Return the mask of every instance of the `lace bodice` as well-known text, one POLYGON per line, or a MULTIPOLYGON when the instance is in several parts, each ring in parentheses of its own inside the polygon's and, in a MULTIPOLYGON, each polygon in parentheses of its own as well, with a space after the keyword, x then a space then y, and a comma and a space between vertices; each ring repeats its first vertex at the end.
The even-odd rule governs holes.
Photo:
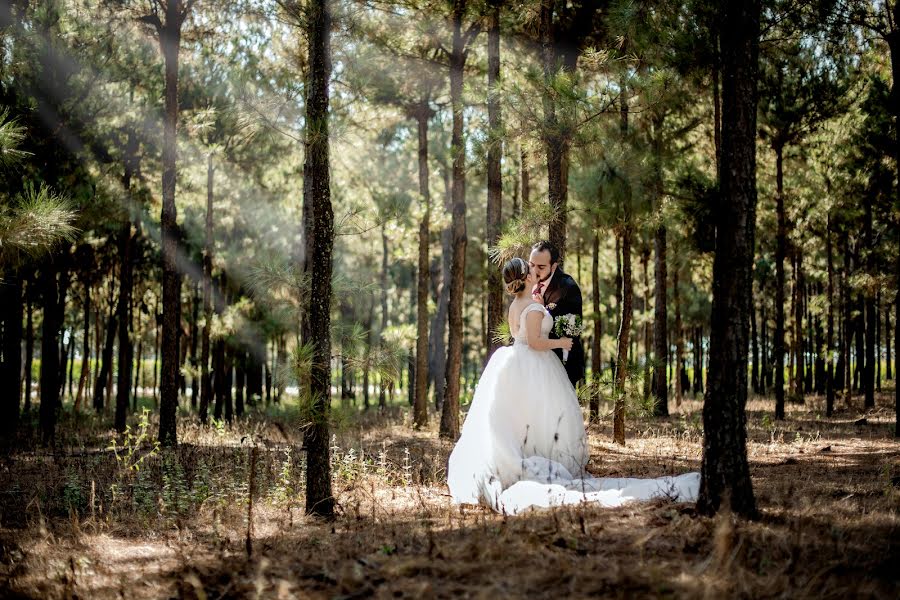
POLYGON ((544 316, 541 325, 541 337, 545 338, 548 337, 553 325, 553 319, 545 307, 537 303, 533 303, 525 307, 520 315, 519 320, 518 329, 514 336, 514 345, 527 345, 526 316, 529 312, 540 311, 544 316))

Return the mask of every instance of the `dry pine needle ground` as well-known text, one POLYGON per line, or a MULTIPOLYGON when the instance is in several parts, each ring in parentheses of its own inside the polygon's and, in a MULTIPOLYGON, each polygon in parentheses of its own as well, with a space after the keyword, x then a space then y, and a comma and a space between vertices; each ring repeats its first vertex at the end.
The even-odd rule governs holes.
MULTIPOLYGON (((752 400, 748 408, 752 475, 761 518, 751 523, 723 513, 713 518, 697 517, 691 505, 659 501, 615 509, 569 508, 505 517, 477 507, 451 507, 443 479, 451 445, 438 441, 435 431, 411 433, 405 411, 342 420, 333 443, 334 478, 340 516, 331 523, 304 517, 302 458, 290 419, 256 417, 229 428, 200 429, 184 421, 181 448, 174 455, 150 454, 136 472, 106 449, 109 438, 86 423, 73 424, 81 432, 53 453, 40 450, 19 453, 1 465, 2 527, 0 531, 0 596, 38 598, 426 598, 659 597, 824 597, 900 597, 900 451, 893 435, 892 393, 883 395, 875 410, 864 414, 845 405, 829 420, 817 398, 790 407, 786 422, 772 423, 769 400, 752 400), (251 444, 255 444, 252 523, 248 544, 248 505, 251 444)), ((669 419, 631 420, 626 447, 613 445, 608 422, 591 427, 592 472, 601 476, 656 476, 700 469, 700 402, 687 402, 669 419)), ((135 456, 152 450, 144 443, 135 456)))

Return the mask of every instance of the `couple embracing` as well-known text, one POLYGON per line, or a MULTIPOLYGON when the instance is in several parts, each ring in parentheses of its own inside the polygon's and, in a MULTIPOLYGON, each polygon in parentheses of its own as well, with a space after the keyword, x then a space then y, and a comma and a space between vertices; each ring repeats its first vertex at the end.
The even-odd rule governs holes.
POLYGON ((542 241, 534 244, 528 261, 515 257, 503 266, 505 289, 513 298, 507 315, 513 344, 496 350, 482 373, 462 429, 461 436, 449 459, 448 482, 453 503, 482 504, 509 515, 531 508, 588 503, 615 507, 628 501, 663 496, 683 501, 695 500, 699 486, 699 473, 653 479, 595 478, 585 471, 591 454, 574 386, 585 376, 584 349, 576 326, 566 327, 566 323, 582 317, 582 294, 576 282, 560 268, 558 251, 550 242, 542 241))

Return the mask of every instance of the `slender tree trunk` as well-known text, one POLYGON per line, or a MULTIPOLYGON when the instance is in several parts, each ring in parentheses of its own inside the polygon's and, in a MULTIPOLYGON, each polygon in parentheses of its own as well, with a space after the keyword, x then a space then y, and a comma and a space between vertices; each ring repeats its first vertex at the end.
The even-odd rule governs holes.
MULTIPOLYGON (((644 356, 644 370, 642 375, 643 383, 643 398, 649 398, 651 393, 656 397, 656 377, 657 365, 654 365, 651 335, 651 323, 647 316, 650 311, 651 294, 649 280, 649 271, 650 251, 648 246, 641 249, 640 258, 643 280, 643 287, 640 311, 643 317, 642 335, 642 341, 644 356)), ((636 357, 634 350, 638 337, 638 331, 632 338, 632 356, 636 357)), ((665 361, 660 368, 665 372, 666 366, 665 361)), ((654 406, 654 416, 658 408, 654 406)))
MULTIPOLYGON (((125 429, 127 412, 130 404, 131 382, 133 351, 130 328, 131 319, 129 313, 133 283, 133 272, 131 220, 126 220, 119 234, 119 246, 122 260, 117 317, 119 327, 118 334, 119 341, 115 423, 116 430, 121 434, 125 429)), ((129 180, 126 190, 131 189, 129 180)))
POLYGON ((246 371, 247 357, 246 351, 241 345, 233 351, 235 371, 235 413, 236 417, 240 418, 244 415, 245 409, 245 391, 247 379, 247 369, 246 371))
POLYGON ((180 235, 176 221, 177 212, 175 199, 176 185, 178 98, 178 79, 181 26, 186 16, 183 0, 169 0, 166 4, 165 24, 160 27, 159 36, 165 64, 165 113, 163 133, 162 163, 163 167, 161 229, 163 263, 162 284, 163 307, 160 378, 160 416, 158 440, 163 447, 177 445, 176 414, 178 404, 180 356, 181 275, 177 265, 180 235))
MULTIPOLYGON (((491 0, 488 9, 488 91, 487 89, 489 140, 487 156, 487 205, 486 240, 488 248, 496 246, 499 241, 502 215, 502 192, 501 161, 503 146, 502 120, 498 84, 500 77, 500 0, 491 0)), ((489 359, 495 350, 503 344, 495 339, 498 329, 503 321, 503 306, 504 302, 500 269, 488 259, 487 296, 487 326, 488 348, 486 359, 489 359)))
POLYGON ((453 0, 452 20, 453 24, 453 46, 450 58, 450 90, 453 118, 451 145, 451 154, 453 158, 453 175, 452 246, 449 313, 448 351, 444 399, 439 433, 441 437, 455 440, 459 435, 459 413, 463 331, 463 321, 462 317, 465 279, 465 255, 467 246, 465 184, 464 118, 462 96, 464 67, 466 58, 462 30, 462 21, 466 11, 466 0, 453 0))
POLYGON ((759 31, 761 9, 759 0, 739 0, 721 4, 723 31, 730 32, 722 41, 723 73, 723 124, 720 215, 718 220, 717 245, 713 267, 713 293, 708 390, 703 409, 704 437, 700 490, 697 503, 698 512, 714 515, 725 501, 733 512, 744 517, 755 517, 756 509, 746 452, 747 351, 756 212, 756 126, 759 31))
POLYGON ((683 396, 682 374, 684 369, 684 349, 682 325, 681 303, 680 298, 679 266, 676 258, 676 263, 673 271, 672 280, 673 300, 675 311, 675 338, 676 358, 675 381, 676 406, 680 407, 682 402, 683 396))
MULTIPOLYGON (((601 346, 602 338, 602 321, 600 309, 600 285, 599 264, 600 242, 600 217, 598 211, 594 217, 594 228, 592 244, 592 263, 591 267, 593 311, 594 315, 591 357, 592 386, 589 404, 589 421, 594 422, 599 419, 600 385, 602 366, 601 346)), ((597 190, 600 196, 598 205, 602 205, 602 187, 597 190)))
MULTIPOLYGON (((23 411, 25 415, 30 415, 31 409, 32 375, 33 358, 34 354, 33 299, 32 283, 29 282, 26 295, 26 322, 25 341, 26 345, 25 366, 25 398, 23 411)), ((87 347, 87 332, 85 344, 87 347)))
MULTIPOLYGON (((386 224, 382 224, 381 230, 382 250, 381 280, 380 289, 381 322, 379 336, 379 345, 383 345, 383 336, 388 326, 388 289, 388 269, 389 257, 388 240, 386 224)), ((379 390, 379 409, 384 410, 386 406, 386 399, 388 387, 392 393, 393 385, 392 379, 386 385, 382 385, 379 390)))
POLYGON ((804 403, 805 367, 805 358, 803 350, 803 316, 803 292, 805 285, 803 267, 803 251, 798 247, 793 252, 795 260, 794 278, 795 282, 793 309, 794 307, 794 333, 792 337, 792 342, 796 364, 792 386, 794 396, 793 400, 804 403))
POLYGON ((83 393, 91 371, 90 332, 91 292, 90 283, 84 282, 85 295, 84 304, 84 334, 82 356, 82 363, 80 371, 79 382, 73 412, 78 412, 81 406, 83 397, 83 393))
POLYGON ((101 412, 105 409, 104 395, 108 379, 112 369, 114 343, 117 330, 117 315, 110 304, 111 311, 107 321, 105 338, 100 368, 95 381, 93 400, 93 405, 97 413, 101 412))
POLYGON ((631 220, 630 209, 626 204, 624 221, 622 233, 623 298, 618 336, 618 341, 616 371, 616 389, 614 409, 614 429, 613 438, 616 443, 624 445, 625 441, 625 386, 628 368, 627 355, 631 325, 633 293, 631 266, 631 220))
MULTIPOLYGON (((864 293, 865 299, 865 366, 863 371, 864 407, 868 409, 875 407, 875 386, 876 334, 877 328, 876 309, 876 299, 874 294, 866 289, 864 293)), ((863 243, 869 257, 865 261, 864 268, 871 274, 875 272, 874 261, 871 257, 874 248, 873 231, 872 198, 870 194, 864 194, 864 218, 863 243)))
POLYGON ((773 343, 773 364, 775 371, 775 419, 785 419, 784 363, 785 343, 785 312, 784 307, 785 265, 787 242, 787 231, 783 187, 783 148, 779 145, 776 149, 776 207, 777 223, 775 269, 776 274, 775 289, 775 331, 773 343))
POLYGON ((331 379, 330 308, 331 301, 332 255, 334 235, 333 213, 329 182, 329 80, 331 76, 331 56, 330 41, 331 19, 329 0, 313 0, 308 7, 308 53, 310 66, 306 112, 307 125, 305 170, 309 179, 307 190, 310 195, 310 205, 312 209, 313 243, 310 263, 312 268, 309 314, 310 338, 303 341, 313 345, 310 386, 311 396, 311 422, 304 439, 307 450, 307 474, 306 513, 331 518, 334 510, 331 481, 329 424, 331 379))
POLYGON ((199 338, 199 310, 202 300, 200 294, 200 281, 195 281, 192 299, 191 335, 190 348, 191 380, 191 398, 190 403, 193 410, 198 409, 199 391, 200 386, 199 375, 199 360, 197 354, 199 338))
POLYGON ((214 177, 213 156, 211 152, 207 155, 207 197, 205 221, 205 245, 203 255, 203 291, 204 323, 201 346, 201 395, 199 413, 199 419, 202 424, 207 424, 209 406, 213 393, 210 369, 210 335, 213 318, 213 309, 212 264, 214 248, 213 231, 213 189, 214 177))
POLYGON ((428 331, 428 281, 430 273, 429 264, 430 197, 428 155, 428 123, 433 113, 430 109, 428 95, 420 103, 417 114, 418 148, 418 176, 419 190, 423 207, 423 214, 419 226, 417 284, 416 302, 417 316, 416 362, 415 366, 416 382, 414 400, 414 424, 416 428, 426 427, 428 422, 428 406, 427 399, 429 375, 428 370, 428 348, 429 344, 428 331))
POLYGON ((226 343, 224 348, 223 381, 223 386, 224 394, 223 398, 224 412, 224 419, 229 424, 233 423, 234 411, 234 399, 235 347, 230 343, 226 343))
POLYGON ((833 358, 834 326, 834 289, 833 285, 834 271, 832 244, 831 219, 829 214, 827 218, 826 237, 827 285, 827 329, 825 349, 826 363, 825 387, 826 391, 826 416, 830 417, 833 415, 835 394, 834 385, 834 362, 833 358))
POLYGON ((889 302, 885 308, 885 338, 886 360, 886 369, 885 376, 887 380, 893 380, 892 361, 892 342, 891 319, 891 306, 889 302))
POLYGON ((563 50, 564 46, 578 43, 565 35, 572 30, 565 30, 559 21, 566 17, 560 13, 556 18, 554 13, 560 10, 559 3, 552 0, 543 0, 540 4, 539 29, 544 86, 542 95, 543 117, 543 140, 545 149, 548 180, 548 200, 553 213, 549 226, 549 241, 556 246, 562 259, 566 257, 567 229, 567 204, 570 157, 571 135, 557 113, 557 93, 555 85, 560 74, 564 72, 570 77, 574 77, 577 55, 569 49, 563 50))
MULTIPOLYGON (((622 292, 621 312, 618 336, 617 358, 615 379, 614 426, 613 437, 614 443, 625 445, 625 408, 624 399, 627 374, 629 337, 631 328, 633 294, 632 289, 633 283, 631 269, 631 239, 632 233, 631 210, 631 189, 626 185, 626 191, 622 201, 623 215, 621 232, 622 292)), ((629 125, 628 120, 629 112, 625 81, 621 81, 620 102, 620 135, 623 142, 627 139, 629 125)))
MULTIPOLYGON (((431 323, 429 337, 430 341, 429 354, 429 379, 434 385, 434 400, 436 412, 440 413, 442 409, 447 356, 445 342, 449 313, 452 246, 452 224, 448 224, 441 232, 441 256, 432 263, 431 273, 432 297, 436 305, 436 311, 431 323)), ((450 179, 450 169, 444 168, 445 191, 444 210, 448 213, 452 213, 452 203, 450 179)))
POLYGON ((3 361, 2 366, 2 381, 3 397, 0 403, 0 438, 3 444, 11 446, 16 436, 20 414, 20 403, 22 395, 22 384, 21 371, 22 367, 23 301, 23 282, 18 268, 8 268, 3 270, 3 280, 0 284, 2 288, 3 323, 2 342, 3 361))
POLYGON ((654 241, 655 273, 654 336, 654 365, 656 402, 654 406, 654 416, 665 416, 669 415, 668 406, 668 389, 665 369, 668 359, 668 319, 666 282, 667 284, 666 228, 661 225, 656 230, 654 241))
POLYGON ((772 385, 772 376, 771 361, 769 353, 768 324, 768 320, 766 306, 766 294, 764 289, 760 289, 760 299, 761 341, 761 369, 759 382, 761 395, 766 395, 768 390, 772 385))
POLYGON ((754 393, 758 395, 760 393, 759 376, 759 345, 757 331, 757 322, 755 306, 755 302, 751 298, 750 311, 751 339, 752 360, 751 371, 751 387, 754 393))

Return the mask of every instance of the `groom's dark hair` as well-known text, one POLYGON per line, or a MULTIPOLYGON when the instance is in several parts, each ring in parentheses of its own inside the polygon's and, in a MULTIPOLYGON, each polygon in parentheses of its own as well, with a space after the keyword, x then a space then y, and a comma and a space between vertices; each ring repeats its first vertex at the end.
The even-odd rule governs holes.
POLYGON ((539 252, 546 251, 550 253, 550 264, 558 263, 560 258, 558 248, 548 240, 541 240, 534 244, 531 250, 539 252))

